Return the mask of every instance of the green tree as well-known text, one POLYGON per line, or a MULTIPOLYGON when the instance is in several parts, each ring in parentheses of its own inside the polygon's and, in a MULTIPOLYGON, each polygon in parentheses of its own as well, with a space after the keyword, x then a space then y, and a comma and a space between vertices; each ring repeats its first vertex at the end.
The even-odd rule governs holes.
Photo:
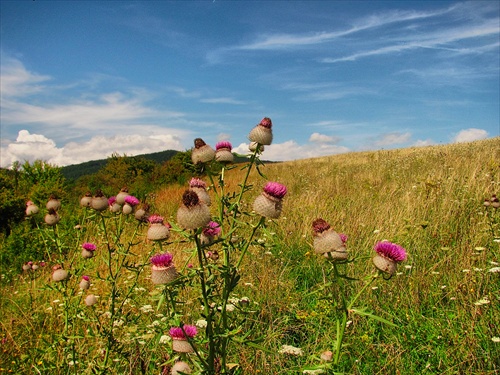
POLYGON ((17 194, 17 171, 4 169, 0 169, 0 231, 6 235, 10 235, 13 226, 17 224, 23 220, 25 213, 25 206, 26 200, 25 196, 17 194))

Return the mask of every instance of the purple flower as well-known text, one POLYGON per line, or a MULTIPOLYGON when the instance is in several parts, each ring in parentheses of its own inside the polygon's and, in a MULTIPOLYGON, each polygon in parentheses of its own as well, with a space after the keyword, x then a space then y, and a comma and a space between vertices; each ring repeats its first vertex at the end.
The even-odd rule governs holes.
POLYGON ((150 262, 155 266, 160 267, 168 267, 172 265, 172 263, 173 255, 169 253, 165 253, 163 254, 157 254, 150 258, 150 262))
POLYGON ((192 188, 206 188, 206 184, 203 180, 196 178, 192 178, 189 183, 189 186, 192 188))
POLYGON ((271 129, 272 125, 272 122, 270 118, 266 117, 264 118, 263 118, 259 124, 261 126, 265 127, 269 129, 271 129))
POLYGON ((172 327, 169 331, 170 336, 175 339, 186 339, 186 336, 190 338, 192 338, 197 334, 197 330, 196 326, 190 325, 185 325, 181 328, 182 327, 172 327))
POLYGON ((347 242, 348 238, 348 236, 347 235, 343 233, 339 233, 339 235, 343 244, 345 244, 347 242))
POLYGON ((90 281, 90 277, 86 275, 83 275, 82 278, 82 280, 89 281, 90 281))
POLYGON ((275 198, 281 199, 285 196, 287 192, 287 188, 283 185, 279 183, 275 182, 268 182, 264 188, 264 192, 275 198))
POLYGON ((42 261, 40 263, 39 261, 39 266, 42 267, 44 267, 46 264, 46 262, 42 261))
POLYGON ((164 219, 162 216, 156 214, 152 214, 154 215, 149 216, 148 220, 150 224, 162 224, 164 219))
POLYGON ((406 258, 406 250, 399 245, 386 241, 381 241, 374 246, 374 250, 380 255, 384 257, 388 258, 396 262, 403 262, 406 258))
POLYGON ((203 233, 207 236, 215 237, 216 236, 220 234, 221 230, 220 224, 216 222, 212 221, 210 221, 207 226, 203 229, 203 233))
POLYGON ((116 203, 116 196, 111 196, 113 197, 108 198, 108 205, 112 206, 112 205, 116 203))
POLYGON ((97 246, 92 243, 83 243, 82 246, 83 249, 90 251, 95 251, 97 246))
POLYGON ((131 206, 135 206, 139 204, 140 203, 139 199, 133 196, 129 195, 130 196, 125 197, 125 200, 123 200, 131 206))
POLYGON ((223 149, 229 149, 227 150, 231 151, 232 147, 231 143, 228 141, 221 141, 217 143, 215 147, 216 147, 216 150, 223 149))

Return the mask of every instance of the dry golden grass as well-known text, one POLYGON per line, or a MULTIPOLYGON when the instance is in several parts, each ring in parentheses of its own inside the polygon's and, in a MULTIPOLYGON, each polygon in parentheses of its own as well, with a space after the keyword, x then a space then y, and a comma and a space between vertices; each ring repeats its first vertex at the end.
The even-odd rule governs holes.
MULTIPOLYGON (((332 348, 335 337, 335 312, 330 303, 315 292, 327 278, 328 263, 311 252, 311 222, 321 216, 337 230, 349 236, 348 248, 355 261, 344 268, 350 276, 361 278, 374 271, 370 260, 375 242, 385 239, 401 244, 408 250, 408 260, 399 267, 400 274, 388 281, 380 280, 361 297, 359 304, 381 316, 393 320, 398 327, 392 328, 356 315, 351 316, 352 323, 346 332, 346 344, 339 371, 349 374, 492 374, 500 372, 500 344, 492 341, 493 336, 500 336, 500 282, 497 273, 487 272, 495 263, 500 261, 500 211, 490 216, 483 206, 484 199, 500 193, 500 137, 471 143, 385 151, 363 152, 264 165, 265 180, 254 169, 248 180, 255 187, 243 199, 244 206, 248 209, 267 181, 276 181, 288 186, 282 217, 256 233, 263 246, 252 246, 241 270, 242 276, 237 293, 255 302, 258 314, 250 318, 267 351, 239 348, 232 354, 247 374, 299 374, 304 365, 317 363, 320 352, 332 348), (276 351, 284 344, 301 346, 307 354, 303 357, 286 357, 276 351), (474 303, 486 297, 491 302, 480 306, 474 303)), ((1 359, 20 362, 23 355, 43 352, 48 336, 39 331, 57 330, 59 317, 46 311, 48 306, 56 307, 47 294, 32 286, 24 279, 2 289, 2 333, 8 333, 12 346, 1 359), (32 314, 26 313, 25 306, 30 306, 32 314)), ((152 202, 154 211, 173 223, 186 186, 172 186, 155 192, 152 202)), ((193 246, 184 242, 174 232, 168 249, 182 263, 188 262, 193 246)), ((225 192, 237 192, 246 171, 237 166, 225 173, 225 192)), ((145 228, 141 228, 134 262, 145 258, 152 250, 151 244, 144 240, 145 228)), ((132 313, 139 314, 139 307, 157 295, 134 295, 132 313)), ((195 320, 199 314, 195 303, 186 307, 195 320)), ((195 296, 185 289, 180 296, 188 301, 195 296)), ((352 293, 363 284, 363 280, 353 283, 352 293)), ((145 275, 140 277, 139 284, 148 285, 145 275)), ((36 283, 46 282, 48 274, 36 283)), ((37 361, 24 358, 27 364, 37 361)), ((136 368, 129 373, 141 373, 136 368)), ((213 188, 210 193, 215 201, 213 188)))

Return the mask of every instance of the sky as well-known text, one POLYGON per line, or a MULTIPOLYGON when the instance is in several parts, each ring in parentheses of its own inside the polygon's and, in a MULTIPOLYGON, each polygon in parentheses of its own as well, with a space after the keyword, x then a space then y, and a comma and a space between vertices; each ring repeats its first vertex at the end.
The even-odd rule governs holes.
POLYGON ((130 156, 167 150, 185 151, 193 147, 193 139, 200 137, 213 147, 220 140, 230 141, 235 152, 246 154, 248 150, 248 132, 266 116, 273 121, 273 144, 265 148, 263 159, 279 161, 302 159, 342 153, 473 141, 500 136, 499 92, 500 88, 500 6, 498 1, 225 1, 221 0, 185 1, 1 1, 0 5, 1 58, 0 167, 8 167, 14 162, 42 160, 60 166, 107 158, 115 153, 130 156))

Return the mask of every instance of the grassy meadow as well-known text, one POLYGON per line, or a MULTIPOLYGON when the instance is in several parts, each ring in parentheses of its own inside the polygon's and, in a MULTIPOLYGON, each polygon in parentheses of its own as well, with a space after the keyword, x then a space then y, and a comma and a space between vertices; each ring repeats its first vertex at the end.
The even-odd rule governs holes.
MULTIPOLYGON (((500 210, 482 203, 494 194, 500 195, 500 137, 471 143, 345 154, 260 166, 264 178, 253 168, 247 182, 254 187, 245 194, 240 204, 248 213, 266 181, 276 181, 288 187, 281 216, 259 227, 238 270, 242 277, 232 295, 250 302, 227 318, 238 320, 235 343, 227 348, 229 365, 235 374, 300 374, 304 373, 347 374, 500 374, 500 210), (392 278, 379 276, 361 292, 355 306, 358 311, 374 314, 393 325, 350 310, 339 363, 335 366, 325 366, 320 354, 335 348, 337 336, 338 302, 341 292, 354 297, 376 272, 372 262, 374 244, 385 239, 403 246, 409 255, 392 278), (346 234, 350 261, 337 267, 351 279, 333 279, 331 262, 313 252, 312 221, 323 217, 337 232, 346 234), (283 344, 302 349, 297 355, 282 352, 283 344)), ((163 250, 173 254, 178 270, 184 274, 195 272, 186 265, 196 262, 191 243, 173 226, 168 244, 159 245, 144 238, 148 226, 129 217, 107 215, 107 231, 120 234, 122 247, 104 251, 102 217, 74 202, 64 202, 59 226, 47 228, 41 224, 43 216, 22 223, 45 251, 43 259, 23 259, 48 263, 35 271, 1 270, 0 307, 0 374, 161 374, 177 358, 165 336, 178 316, 192 324, 202 318, 199 299, 189 280, 177 288, 174 296, 151 283, 148 258, 163 250), (51 266, 63 263, 73 276, 64 284, 51 282, 51 266), (93 259, 81 259, 81 243, 94 242, 98 249, 93 259), (180 315, 170 315, 164 304, 169 297, 179 302, 180 315), (81 274, 91 275, 92 285, 88 292, 77 289, 81 274), (97 304, 88 308, 83 301, 89 292, 99 296, 97 304), (105 312, 118 311, 110 323, 105 312)), ((151 189, 151 210, 174 224, 185 185, 151 189)), ((236 167, 225 172, 225 194, 237 192, 247 170, 236 167)), ((240 217, 253 225, 240 225, 244 237, 258 220, 251 214, 240 217)), ((180 355, 196 371, 196 355, 180 355)), ((218 200, 214 189, 208 190, 213 201, 218 200)), ((211 209, 214 217, 220 214, 213 203, 211 209)))

